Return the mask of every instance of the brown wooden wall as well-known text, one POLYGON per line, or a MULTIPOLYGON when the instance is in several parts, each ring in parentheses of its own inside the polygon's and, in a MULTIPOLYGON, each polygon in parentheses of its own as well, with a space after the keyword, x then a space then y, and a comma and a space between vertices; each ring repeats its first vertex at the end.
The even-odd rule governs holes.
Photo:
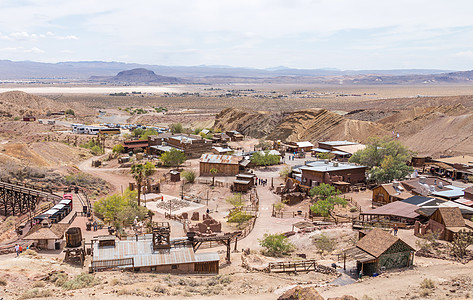
POLYGON ((381 186, 377 186, 377 187, 373 189, 372 196, 372 200, 373 202, 382 203, 386 204, 390 202, 389 197, 389 195, 385 189, 381 186), (381 195, 383 196, 380 196, 381 195))
POLYGON ((214 175, 216 176, 234 176, 238 174, 239 174, 239 165, 237 164, 220 164, 214 163, 200 162, 200 176, 213 176, 210 171, 213 167, 214 168, 218 170, 217 174, 214 175))

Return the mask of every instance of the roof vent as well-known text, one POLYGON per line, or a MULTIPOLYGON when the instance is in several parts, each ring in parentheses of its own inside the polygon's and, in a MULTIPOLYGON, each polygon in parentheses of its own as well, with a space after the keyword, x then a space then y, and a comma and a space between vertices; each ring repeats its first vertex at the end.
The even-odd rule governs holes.
POLYGON ((443 182, 441 181, 438 182, 438 187, 439 189, 443 189, 444 185, 443 187, 443 182))
POLYGON ((419 183, 424 184, 426 183, 426 177, 424 176, 420 176, 419 179, 419 183))

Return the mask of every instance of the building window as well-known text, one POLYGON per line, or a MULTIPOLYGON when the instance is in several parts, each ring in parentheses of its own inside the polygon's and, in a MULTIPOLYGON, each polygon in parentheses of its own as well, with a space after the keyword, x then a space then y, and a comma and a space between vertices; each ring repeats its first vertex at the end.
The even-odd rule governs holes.
POLYGON ((173 270, 177 270, 178 269, 178 265, 173 264, 172 266, 171 264, 171 269, 173 270))

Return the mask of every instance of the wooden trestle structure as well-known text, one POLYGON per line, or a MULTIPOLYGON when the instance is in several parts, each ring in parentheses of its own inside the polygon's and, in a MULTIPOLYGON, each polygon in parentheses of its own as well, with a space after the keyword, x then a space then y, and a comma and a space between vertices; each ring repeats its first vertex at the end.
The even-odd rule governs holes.
POLYGON ((40 190, 30 187, 0 181, 0 215, 6 216, 19 215, 34 211, 40 201, 46 201, 59 202, 62 198, 59 196, 54 194, 50 191, 40 190))

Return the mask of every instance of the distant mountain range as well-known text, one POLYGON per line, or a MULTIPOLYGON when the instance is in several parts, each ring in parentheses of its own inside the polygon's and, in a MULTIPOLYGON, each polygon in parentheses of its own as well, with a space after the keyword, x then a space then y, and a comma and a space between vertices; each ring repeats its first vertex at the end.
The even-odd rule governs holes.
POLYGON ((62 79, 66 81, 78 81, 99 82, 117 84, 145 83, 149 84, 168 83, 234 83, 238 82, 255 83, 310 83, 333 84, 419 84, 454 83, 471 83, 473 79, 473 71, 465 71, 453 72, 448 70, 426 69, 365 70, 341 70, 328 68, 324 69, 297 69, 281 66, 265 69, 247 68, 224 66, 172 66, 150 65, 116 62, 91 61, 73 62, 45 63, 26 61, 17 62, 6 60, 0 60, 0 80, 39 80, 46 81, 56 79, 62 79))

